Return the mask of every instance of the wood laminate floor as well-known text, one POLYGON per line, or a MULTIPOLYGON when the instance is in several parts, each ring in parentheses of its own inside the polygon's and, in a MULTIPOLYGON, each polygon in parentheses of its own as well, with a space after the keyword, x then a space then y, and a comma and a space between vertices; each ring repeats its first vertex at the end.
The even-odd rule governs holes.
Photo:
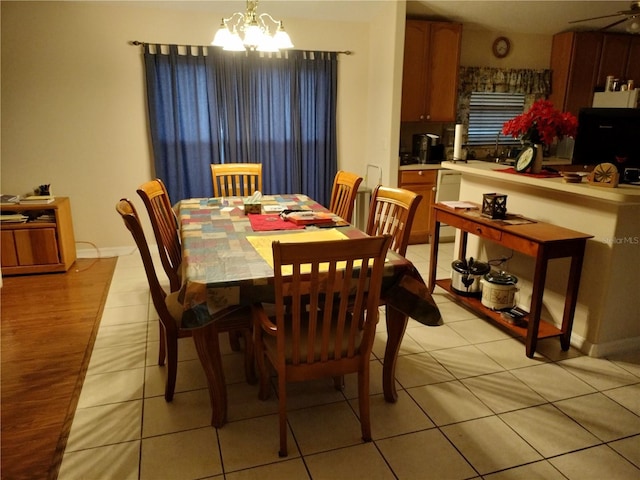
POLYGON ((116 262, 115 258, 101 259, 79 259, 67 273, 4 277, 1 293, 1 479, 33 479, 56 478, 60 462, 97 331, 116 262))

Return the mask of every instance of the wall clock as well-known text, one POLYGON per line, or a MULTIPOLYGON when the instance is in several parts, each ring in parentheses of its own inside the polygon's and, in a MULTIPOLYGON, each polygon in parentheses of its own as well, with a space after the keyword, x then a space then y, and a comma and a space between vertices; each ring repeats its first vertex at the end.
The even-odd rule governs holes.
POLYGON ((510 41, 507 37, 502 36, 497 38, 496 38, 493 44, 492 49, 494 56, 498 58, 504 58, 509 54, 511 46, 510 41))
POLYGON ((520 153, 517 157, 515 163, 515 170, 518 172, 523 172, 531 167, 536 156, 537 150, 536 146, 526 146, 520 153))

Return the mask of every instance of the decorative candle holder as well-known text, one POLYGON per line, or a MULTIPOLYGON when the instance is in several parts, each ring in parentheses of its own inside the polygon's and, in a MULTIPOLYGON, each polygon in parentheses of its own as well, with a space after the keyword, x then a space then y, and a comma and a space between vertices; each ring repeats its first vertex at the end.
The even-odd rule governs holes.
POLYGON ((502 219, 506 218, 506 209, 507 195, 496 193, 483 194, 483 199, 481 215, 493 219, 502 219))

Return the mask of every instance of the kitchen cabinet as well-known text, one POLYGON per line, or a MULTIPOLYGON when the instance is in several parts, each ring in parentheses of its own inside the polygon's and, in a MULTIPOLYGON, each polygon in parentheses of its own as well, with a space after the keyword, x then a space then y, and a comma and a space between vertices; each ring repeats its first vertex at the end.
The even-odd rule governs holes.
POLYGON ((602 34, 598 32, 565 32, 553 36, 551 55, 552 90, 549 98, 557 109, 570 112, 577 116, 581 107, 590 107, 592 103, 594 90, 598 75, 602 44, 602 34))
POLYGON ((435 196, 437 180, 437 169, 431 169, 429 170, 422 169, 418 170, 401 170, 399 173, 399 187, 409 190, 417 194, 423 195, 418 205, 414 218, 409 240, 409 244, 427 243, 429 241, 431 208, 435 200, 435 196))
POLYGON ((457 91, 462 25, 457 23, 427 21, 423 20, 406 20, 402 89, 401 121, 425 121, 452 122, 456 120, 457 91))
POLYGON ((632 35, 630 43, 629 55, 628 59, 625 73, 624 78, 628 80, 631 79, 635 81, 636 88, 638 88, 638 83, 640 83, 640 35, 632 35))
POLYGON ((550 66, 552 71, 552 90, 550 98, 556 108, 578 115, 580 108, 591 107, 593 100, 593 93, 604 89, 607 75, 611 75, 622 80, 632 79, 638 81, 640 77, 640 38, 633 35, 597 32, 563 32, 553 36, 550 66))
POLYGON ((29 204, 1 205, 1 213, 20 213, 31 219, 24 223, 3 223, 0 227, 1 268, 4 275, 61 272, 67 271, 76 259, 76 252, 70 205, 68 197, 58 197, 50 204, 29 204), (51 215, 42 221, 42 213, 51 215))
POLYGON ((603 36, 601 56, 599 66, 599 70, 595 86, 603 88, 606 84, 606 76, 611 75, 615 78, 627 80, 626 74, 627 60, 630 52, 631 36, 622 34, 608 34, 603 36))

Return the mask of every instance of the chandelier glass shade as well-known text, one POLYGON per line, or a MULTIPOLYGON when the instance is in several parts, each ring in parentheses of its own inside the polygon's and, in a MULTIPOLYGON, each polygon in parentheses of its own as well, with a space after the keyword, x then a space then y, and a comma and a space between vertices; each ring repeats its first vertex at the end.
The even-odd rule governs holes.
POLYGON ((627 25, 626 30, 629 33, 636 34, 640 34, 640 15, 635 15, 631 17, 630 18, 627 25))
POLYGON ((236 12, 227 18, 223 18, 219 29, 212 42, 213 46, 221 47, 228 51, 239 51, 252 50, 270 52, 276 52, 283 49, 290 49, 294 47, 289 36, 284 29, 282 21, 276 20, 268 13, 257 14, 258 0, 253 1, 247 0, 246 13, 236 12))

